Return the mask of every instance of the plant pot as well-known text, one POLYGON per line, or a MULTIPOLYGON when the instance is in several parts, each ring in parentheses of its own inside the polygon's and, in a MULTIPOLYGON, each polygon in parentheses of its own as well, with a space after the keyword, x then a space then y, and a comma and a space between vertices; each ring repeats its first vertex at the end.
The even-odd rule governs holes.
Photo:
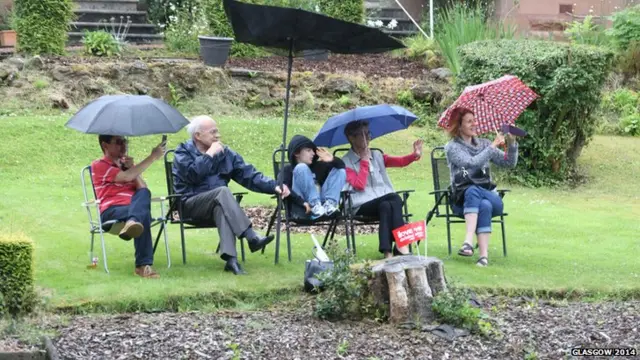
POLYGON ((16 31, 12 30, 3 30, 1 31, 0 32, 0 46, 5 47, 15 47, 16 43, 17 37, 16 31))
POLYGON ((324 61, 328 60, 329 55, 329 51, 324 49, 319 49, 315 50, 303 50, 303 57, 305 60, 314 61, 324 61))
POLYGON ((232 38, 198 36, 200 44, 200 54, 203 60, 206 65, 220 67, 224 65, 228 57, 232 43, 234 39, 232 38))

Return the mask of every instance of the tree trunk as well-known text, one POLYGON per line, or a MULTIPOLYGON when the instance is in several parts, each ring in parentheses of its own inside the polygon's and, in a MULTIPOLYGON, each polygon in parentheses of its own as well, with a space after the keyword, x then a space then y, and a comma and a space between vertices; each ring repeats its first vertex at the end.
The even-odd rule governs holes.
POLYGON ((442 291, 446 291, 446 282, 442 261, 434 257, 400 256, 376 265, 372 268, 373 277, 369 285, 376 305, 389 305, 389 321, 394 324, 405 323, 429 323, 435 319, 431 307, 433 296, 442 291))

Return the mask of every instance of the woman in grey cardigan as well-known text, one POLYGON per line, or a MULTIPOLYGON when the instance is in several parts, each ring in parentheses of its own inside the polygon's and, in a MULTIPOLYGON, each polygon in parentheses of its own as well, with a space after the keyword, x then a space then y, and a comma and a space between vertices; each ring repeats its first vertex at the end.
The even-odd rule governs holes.
POLYGON ((408 255, 408 250, 407 246, 392 249, 393 238, 392 231, 397 228, 405 225, 402 208, 403 204, 402 199, 394 190, 386 170, 387 167, 404 167, 419 159, 422 154, 422 139, 413 143, 413 152, 405 156, 400 157, 385 155, 378 151, 370 151, 369 144, 371 137, 368 122, 360 120, 349 123, 345 128, 345 134, 351 146, 349 151, 342 159, 346 165, 347 183, 354 192, 351 196, 354 215, 376 217, 380 220, 379 231, 379 250, 387 259, 393 255, 408 255))
MULTIPOLYGON (((470 109, 458 108, 452 112, 450 126, 447 130, 452 139, 445 146, 446 156, 451 175, 451 183, 454 184, 455 175, 461 172, 472 174, 489 170, 490 162, 502 167, 516 167, 518 152, 518 147, 513 136, 507 133, 506 141, 508 145, 507 157, 498 147, 505 143, 505 137, 498 133, 493 141, 476 137, 476 126, 475 115, 470 109)), ((491 233, 491 217, 501 214, 503 210, 503 202, 497 192, 477 185, 473 185, 464 190, 463 204, 452 204, 452 210, 456 215, 464 216, 466 225, 466 234, 464 242, 458 254, 462 256, 473 256, 474 251, 473 242, 474 233, 476 234, 479 247, 479 258, 476 264, 482 266, 488 266, 488 244, 491 233)))

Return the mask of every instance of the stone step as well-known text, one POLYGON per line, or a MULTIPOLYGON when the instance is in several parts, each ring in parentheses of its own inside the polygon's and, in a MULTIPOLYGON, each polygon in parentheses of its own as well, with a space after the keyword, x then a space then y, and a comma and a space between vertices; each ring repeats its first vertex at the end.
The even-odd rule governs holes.
POLYGON ((127 11, 137 11, 138 4, 138 0, 76 0, 77 10, 104 10, 127 11))
MULTIPOLYGON (((139 44, 162 43, 164 38, 162 34, 146 34, 128 33, 125 42, 132 44, 139 44)), ((71 46, 74 45, 82 45, 81 39, 82 40, 84 36, 84 32, 69 32, 68 34, 69 36, 67 44, 71 46)))
POLYGON ((97 22, 104 21, 109 22, 111 18, 115 18, 116 23, 120 23, 120 17, 123 16, 123 22, 127 22, 127 16, 134 23, 147 23, 147 14, 143 11, 118 11, 101 9, 99 10, 75 10, 76 17, 75 22, 97 22))
MULTIPOLYGON (((112 26, 108 23, 92 22, 72 22, 70 24, 72 32, 78 32, 82 33, 84 30, 91 31, 97 31, 101 30, 110 31, 112 30, 112 26)), ((143 34, 156 34, 156 26, 152 24, 145 24, 133 23, 129 25, 128 33, 143 34)), ((115 31, 118 31, 119 24, 115 24, 115 31)), ((124 31, 124 23, 120 31, 124 31)))
POLYGON ((382 8, 367 9, 367 17, 394 18, 398 20, 401 19, 408 19, 407 15, 404 12, 401 8, 397 7, 386 7, 382 8))
POLYGON ((414 35, 419 32, 418 31, 417 29, 411 30, 397 30, 397 28, 392 30, 386 29, 382 29, 383 32, 392 36, 399 37, 406 37, 414 35))

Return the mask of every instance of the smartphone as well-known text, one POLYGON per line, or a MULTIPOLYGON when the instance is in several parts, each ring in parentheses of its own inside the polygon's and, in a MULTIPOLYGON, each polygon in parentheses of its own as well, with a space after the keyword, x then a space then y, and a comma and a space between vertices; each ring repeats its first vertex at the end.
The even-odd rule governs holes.
POLYGON ((162 141, 161 142, 166 145, 167 140, 167 136, 165 133, 162 137, 162 141))

